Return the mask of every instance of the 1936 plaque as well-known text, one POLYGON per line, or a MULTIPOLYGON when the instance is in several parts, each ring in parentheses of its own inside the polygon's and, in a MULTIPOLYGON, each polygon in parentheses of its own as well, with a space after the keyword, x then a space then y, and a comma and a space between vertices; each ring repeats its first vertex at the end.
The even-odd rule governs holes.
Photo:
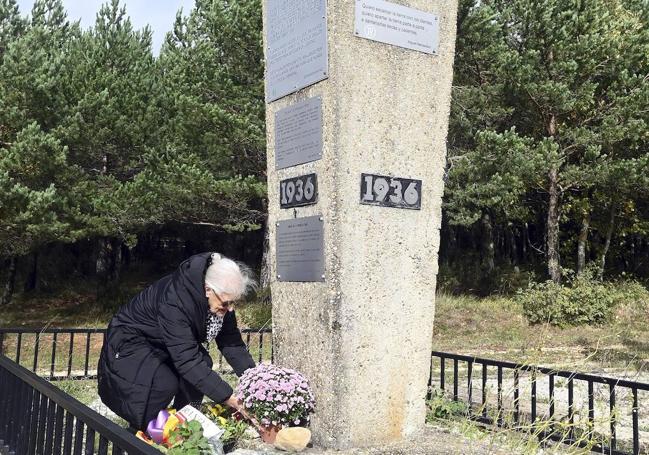
POLYGON ((303 282, 324 282, 325 278, 324 271, 324 254, 323 250, 324 238, 323 221, 321 216, 313 216, 279 221, 277 225, 276 238, 276 254, 277 276, 278 281, 303 282))
POLYGON ((417 210, 421 210, 421 203, 422 181, 417 179, 403 178, 361 173, 360 198, 361 204, 417 210))
POLYGON ((321 159, 323 146, 322 131, 322 97, 314 97, 287 107, 276 112, 275 117, 275 157, 276 169, 281 169, 321 159))
POLYGON ((401 5, 382 0, 357 0, 355 12, 355 34, 364 38, 430 54, 436 53, 439 45, 439 21, 436 15, 401 5))
POLYGON ((310 205, 317 203, 318 197, 317 175, 314 173, 285 179, 280 181, 280 207, 284 209, 310 205))
POLYGON ((326 0, 268 0, 266 19, 266 101, 271 102, 327 78, 328 56, 326 13, 326 0))

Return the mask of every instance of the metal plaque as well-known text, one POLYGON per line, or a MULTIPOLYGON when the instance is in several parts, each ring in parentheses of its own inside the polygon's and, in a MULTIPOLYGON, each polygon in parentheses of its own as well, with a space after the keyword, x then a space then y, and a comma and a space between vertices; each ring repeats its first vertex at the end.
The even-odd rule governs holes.
POLYGON ((322 97, 314 97, 287 107, 276 112, 275 117, 275 157, 276 169, 281 169, 321 159, 323 146, 322 131, 323 118, 322 113, 322 97))
POLYGON ((267 0, 266 29, 266 101, 271 102, 327 78, 328 74, 328 51, 326 13, 326 0, 267 0))
POLYGON ((405 48, 414 50, 429 54, 436 54, 439 44, 439 19, 436 15, 382 0, 357 0, 355 12, 355 34, 360 37, 405 48))
POLYGON ((361 174, 360 197, 361 204, 419 210, 421 209, 421 199, 422 181, 420 180, 385 176, 370 174, 361 174))
POLYGON ((277 223, 276 240, 276 254, 277 276, 278 281, 303 282, 321 282, 325 281, 324 268, 324 240, 323 219, 320 215, 281 221, 277 223))
POLYGON ((317 175, 315 173, 282 180, 280 183, 280 207, 284 209, 301 206, 311 205, 316 203, 318 194, 317 179, 317 175))

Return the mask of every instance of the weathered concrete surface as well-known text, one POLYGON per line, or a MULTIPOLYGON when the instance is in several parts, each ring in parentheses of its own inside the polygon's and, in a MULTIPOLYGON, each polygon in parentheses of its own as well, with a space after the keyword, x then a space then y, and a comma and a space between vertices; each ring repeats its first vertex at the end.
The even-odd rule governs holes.
POLYGON ((446 145, 454 49, 457 0, 412 0, 396 2, 437 14, 440 18, 440 46, 438 55, 434 56, 354 37, 354 0, 328 0, 329 79, 267 105, 268 180, 272 273, 275 278, 275 221, 293 217, 293 210, 279 210, 278 180, 314 172, 318 173, 319 204, 297 210, 297 217, 320 215, 324 217, 326 283, 272 283, 275 362, 304 371, 315 388, 318 404, 312 427, 315 445, 337 448, 384 444, 414 434, 424 424, 424 399, 430 359, 446 145), (316 162, 276 171, 274 151, 274 112, 316 94, 323 96, 323 158, 316 162), (423 183, 422 211, 405 210, 359 205, 360 177, 362 172, 422 179, 423 183))

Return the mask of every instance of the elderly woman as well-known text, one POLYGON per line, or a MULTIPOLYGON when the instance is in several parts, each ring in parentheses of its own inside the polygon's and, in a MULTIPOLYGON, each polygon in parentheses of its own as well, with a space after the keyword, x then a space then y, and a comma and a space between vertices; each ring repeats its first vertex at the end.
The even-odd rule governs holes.
POLYGON ((98 391, 103 402, 118 415, 128 421, 133 429, 144 429, 149 421, 174 400, 173 406, 178 409, 188 404, 199 404, 205 394, 214 401, 238 409, 239 405, 230 386, 212 369, 213 363, 204 345, 214 339, 220 351, 238 376, 255 365, 243 342, 232 306, 254 284, 249 271, 245 266, 215 253, 203 253, 189 258, 173 273, 161 279, 138 294, 114 316, 107 330, 98 366, 98 391))

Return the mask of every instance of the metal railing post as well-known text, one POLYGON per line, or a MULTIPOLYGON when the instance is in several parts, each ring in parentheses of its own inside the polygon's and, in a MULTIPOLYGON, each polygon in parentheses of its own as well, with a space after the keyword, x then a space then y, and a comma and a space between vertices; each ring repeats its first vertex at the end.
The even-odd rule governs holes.
POLYGON ((99 437, 98 453, 107 453, 108 445, 112 444, 114 453, 127 452, 131 455, 160 455, 157 450, 136 438, 124 429, 94 411, 54 386, 49 382, 4 356, 0 356, 0 388, 4 391, 0 395, 0 439, 2 443, 0 451, 21 455, 25 453, 46 455, 56 453, 64 455, 96 453, 95 434, 99 437))

